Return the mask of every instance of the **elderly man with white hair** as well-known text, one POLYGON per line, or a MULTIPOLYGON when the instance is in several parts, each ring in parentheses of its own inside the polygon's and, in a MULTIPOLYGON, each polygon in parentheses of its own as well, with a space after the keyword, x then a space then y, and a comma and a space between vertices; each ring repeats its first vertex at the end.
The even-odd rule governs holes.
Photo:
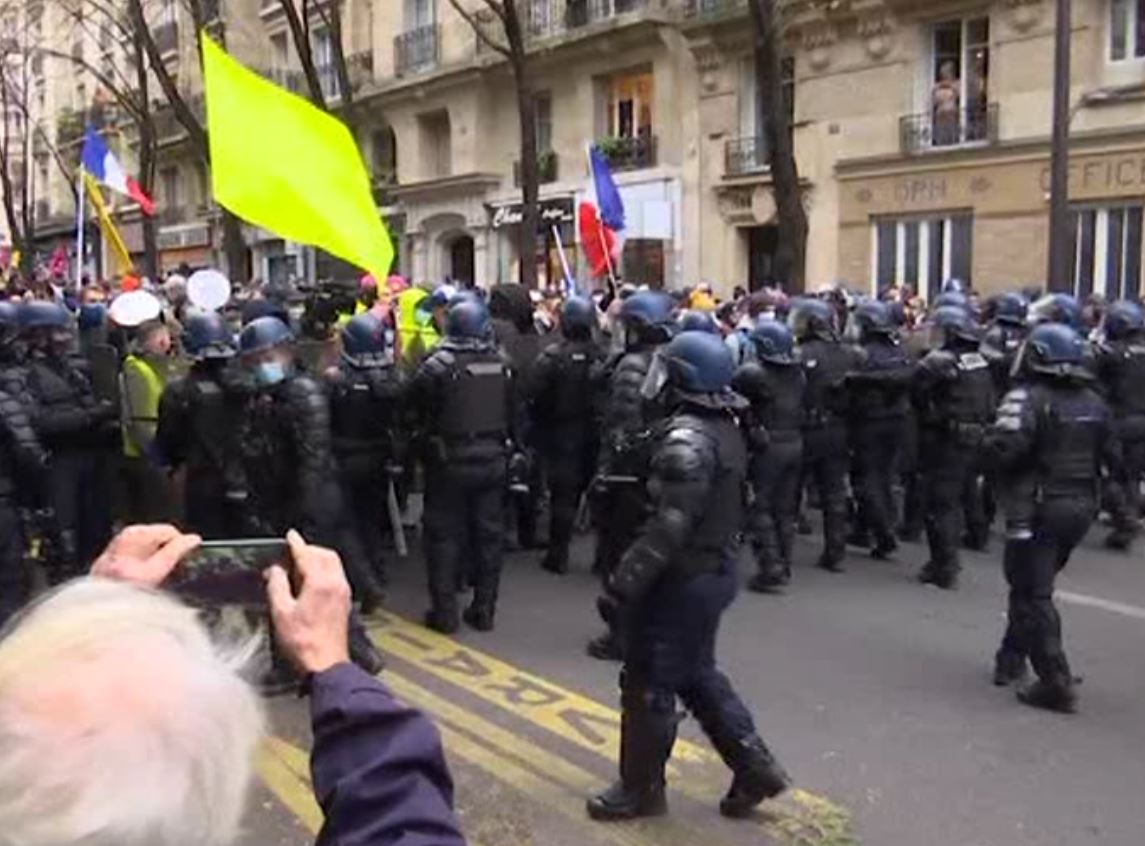
MULTIPOLYGON (((170 526, 134 526, 119 535, 94 565, 91 576, 67 583, 26 609, 0 638, 0 844, 20 846, 228 846, 238 835, 252 775, 252 756, 265 728, 259 697, 236 673, 239 656, 225 655, 212 643, 193 610, 156 588, 200 542, 170 526)), ((311 763, 316 797, 326 816, 317 842, 413 846, 465 846, 452 810, 452 783, 436 730, 424 715, 397 702, 383 684, 348 661, 350 591, 337 554, 288 537, 297 576, 295 591, 282 567, 268 571, 267 586, 275 635, 282 652, 309 676, 314 740, 311 763)))

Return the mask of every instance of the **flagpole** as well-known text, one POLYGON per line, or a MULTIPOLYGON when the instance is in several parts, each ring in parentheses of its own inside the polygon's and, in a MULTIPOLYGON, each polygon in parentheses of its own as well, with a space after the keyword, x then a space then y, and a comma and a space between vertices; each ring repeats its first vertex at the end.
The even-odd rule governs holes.
POLYGON ((614 297, 616 293, 617 282, 611 257, 609 247, 605 238, 603 221, 599 221, 599 211, 598 218, 599 223, 598 230, 602 251, 605 257, 609 280, 610 292, 614 297))
POLYGON ((565 279, 566 296, 574 295, 579 292, 575 290, 575 281, 571 272, 562 239, 557 225, 553 225, 551 228, 557 247, 558 253, 565 279))
POLYGON ((78 169, 78 179, 79 183, 77 207, 77 233, 76 238, 77 250, 76 291, 82 289, 85 258, 85 225, 86 183, 83 166, 78 169))

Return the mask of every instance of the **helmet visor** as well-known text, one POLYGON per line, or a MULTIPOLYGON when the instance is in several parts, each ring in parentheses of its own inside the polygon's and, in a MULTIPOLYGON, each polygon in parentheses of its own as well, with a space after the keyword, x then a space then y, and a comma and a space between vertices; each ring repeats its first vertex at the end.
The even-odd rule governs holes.
POLYGON ((653 356, 647 373, 641 387, 641 396, 646 400, 653 400, 659 396, 669 381, 669 366, 666 358, 662 351, 657 351, 653 356))

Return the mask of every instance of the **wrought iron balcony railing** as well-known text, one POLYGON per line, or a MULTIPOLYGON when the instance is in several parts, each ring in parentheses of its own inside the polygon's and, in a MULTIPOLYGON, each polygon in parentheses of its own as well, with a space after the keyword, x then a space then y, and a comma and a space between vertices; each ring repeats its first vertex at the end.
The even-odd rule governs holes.
POLYGON ((995 103, 942 113, 934 112, 902 116, 900 120, 900 147, 903 153, 914 154, 939 149, 947 149, 965 146, 983 146, 996 143, 998 139, 999 106, 995 103))
POLYGON ((395 72, 399 76, 430 69, 436 65, 439 59, 440 35, 438 24, 421 27, 400 34, 394 38, 395 60, 395 72))
POLYGON ((769 157, 766 139, 761 136, 734 138, 725 143, 725 174, 731 176, 743 175, 763 171, 769 167, 769 157))
MULTIPOLYGON (((554 182, 559 178, 559 159, 557 154, 550 150, 540 151, 537 157, 539 184, 546 184, 554 182)), ((513 168, 514 183, 515 187, 521 187, 521 172, 520 161, 514 161, 513 168)))
POLYGON ((639 10, 647 5, 647 0, 567 0, 565 22, 566 26, 571 29, 584 26, 606 20, 619 15, 639 10))

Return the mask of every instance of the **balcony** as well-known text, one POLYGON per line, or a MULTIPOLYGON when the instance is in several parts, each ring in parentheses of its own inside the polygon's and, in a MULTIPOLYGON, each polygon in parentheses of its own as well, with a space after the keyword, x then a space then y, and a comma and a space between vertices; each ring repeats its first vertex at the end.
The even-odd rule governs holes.
POLYGON ((85 132, 88 117, 84 111, 65 109, 57 115, 56 134, 56 146, 65 147, 80 142, 85 132))
MULTIPOLYGON (((160 142, 176 140, 186 135, 185 129, 176 117, 173 109, 168 103, 153 113, 153 121, 155 137, 160 142)), ((186 96, 185 101, 194 116, 201 122, 205 120, 205 108, 202 94, 191 96, 186 96)))
POLYGON ((746 12, 747 0, 686 0, 685 9, 685 15, 690 18, 713 19, 730 16, 746 12))
POLYGON ((277 85, 293 93, 299 93, 306 90, 306 85, 305 78, 302 72, 298 70, 294 70, 278 68, 271 68, 266 75, 268 79, 277 85))
POLYGON ((47 220, 51 217, 49 201, 41 199, 35 201, 34 212, 35 222, 40 223, 47 220))
POLYGON ((156 215, 158 222, 161 226, 168 226, 184 223, 190 219, 191 209, 185 206, 179 205, 167 205, 164 203, 159 203, 160 207, 156 215))
POLYGON ((573 29, 604 21, 623 14, 639 10, 647 5, 647 0, 567 0, 565 22, 566 28, 573 29))
POLYGON ((998 141, 999 106, 995 103, 984 107, 973 107, 948 116, 925 113, 900 117, 900 149, 904 154, 913 155, 932 151, 991 145, 998 141))
MULTIPOLYGON (((550 149, 539 153, 537 157, 539 184, 549 184, 557 181, 559 177, 559 159, 556 153, 550 149)), ((513 168, 514 187, 521 187, 521 176, 520 161, 514 161, 513 168)))
POLYGON ((765 171, 769 166, 769 159, 766 138, 761 137, 745 137, 732 139, 726 142, 725 149, 725 176, 738 176, 765 171))
POLYGON ((439 27, 435 24, 408 31, 395 37, 394 42, 396 75, 401 76, 430 69, 436 65, 439 59, 440 39, 439 27))
POLYGON ((374 80, 374 56, 372 50, 360 52, 346 56, 347 71, 352 88, 356 91, 374 80))
POLYGON ((643 133, 635 137, 609 137, 598 140, 596 145, 604 155, 612 169, 618 171, 629 171, 653 167, 656 163, 656 139, 654 135, 643 133))
POLYGON ((168 21, 155 27, 152 31, 153 39, 160 54, 165 55, 177 52, 178 48, 179 37, 178 24, 172 21, 168 21))

